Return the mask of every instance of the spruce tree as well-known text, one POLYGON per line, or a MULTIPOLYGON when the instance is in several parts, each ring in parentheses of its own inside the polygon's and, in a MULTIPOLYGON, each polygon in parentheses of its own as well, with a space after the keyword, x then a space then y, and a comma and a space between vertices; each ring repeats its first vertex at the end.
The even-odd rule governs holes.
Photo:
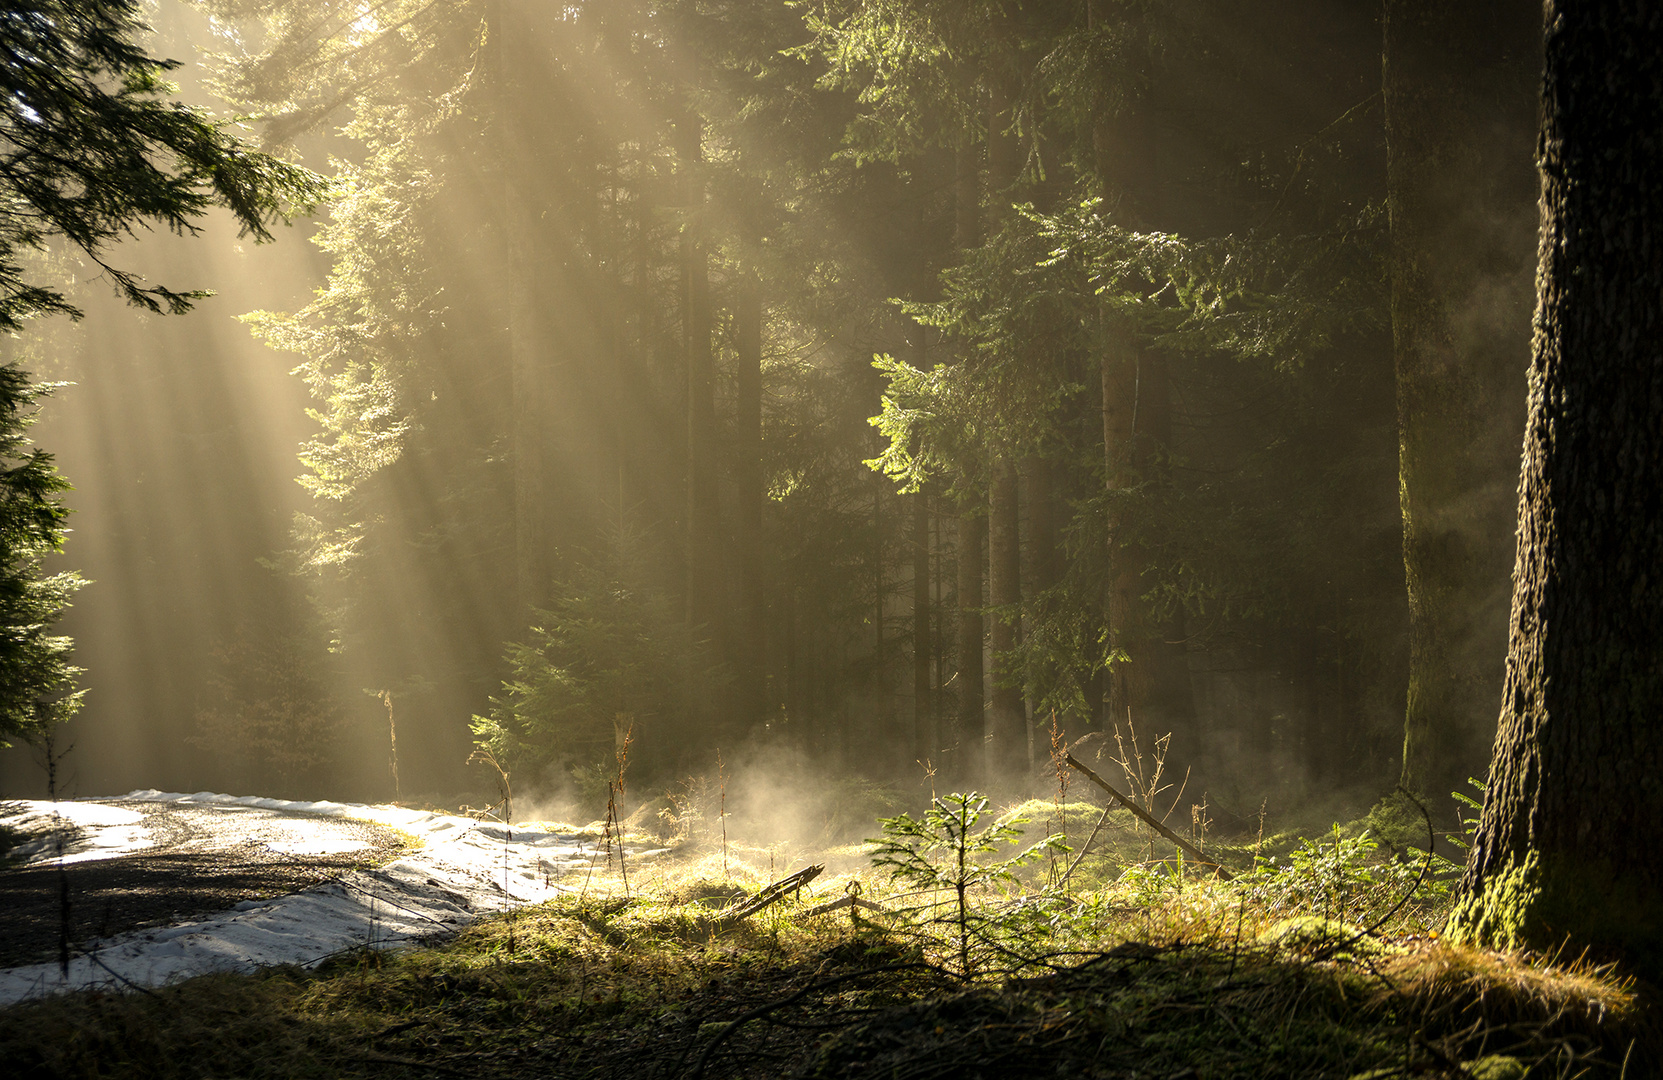
MULTIPOLYGON (((152 312, 183 313, 204 293, 151 284, 107 261, 107 248, 129 235, 158 226, 182 235, 198 232, 198 219, 213 206, 225 206, 257 241, 271 240, 270 225, 322 196, 322 180, 244 145, 228 127, 171 99, 165 73, 178 64, 150 57, 140 42, 147 31, 138 0, 39 0, 11 5, 0 15, 0 193, 0 330, 16 334, 33 318, 56 313, 80 316, 61 290, 32 273, 30 255, 63 240, 93 262, 125 301, 152 312)), ((0 740, 36 737, 73 712, 79 700, 68 640, 49 631, 81 580, 73 573, 40 576, 41 559, 62 547, 66 510, 59 497, 70 486, 56 473, 49 453, 31 447, 24 433, 43 392, 21 369, 0 367, 0 718, 0 740)))

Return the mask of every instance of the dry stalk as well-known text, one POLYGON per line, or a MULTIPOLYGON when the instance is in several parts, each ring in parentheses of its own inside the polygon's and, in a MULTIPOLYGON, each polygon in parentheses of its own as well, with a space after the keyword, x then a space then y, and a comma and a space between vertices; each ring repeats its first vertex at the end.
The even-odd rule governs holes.
MULTIPOLYGON (((1057 781, 1057 795, 1056 806, 1060 832, 1066 847, 1068 837, 1067 832, 1066 797, 1070 774, 1067 762, 1069 744, 1064 731, 1059 727, 1054 708, 1051 715, 1050 733, 1050 758, 1057 781)), ((1053 850, 1049 857, 1051 878, 1056 882, 1057 855, 1053 850)), ((1072 871, 1072 865, 1067 870, 1072 871)))
POLYGON ((725 764, 719 748, 717 754, 719 793, 719 819, 721 826, 723 858, 723 876, 726 881, 730 875, 728 839, 725 820, 726 816, 725 804, 726 784, 725 764))
POLYGON ((503 806, 503 820, 510 823, 513 819, 512 812, 512 799, 509 773, 494 754, 488 748, 478 747, 469 755, 466 764, 480 763, 488 766, 495 771, 500 796, 499 805, 503 806))

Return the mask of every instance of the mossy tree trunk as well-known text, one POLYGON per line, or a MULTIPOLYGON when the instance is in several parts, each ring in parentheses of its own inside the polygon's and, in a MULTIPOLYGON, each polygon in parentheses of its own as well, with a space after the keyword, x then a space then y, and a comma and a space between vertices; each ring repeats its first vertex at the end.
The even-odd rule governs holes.
POLYGON ((1505 690, 1486 803, 1451 922, 1451 936, 1495 945, 1626 954, 1654 978, 1663 966, 1663 723, 1663 359, 1663 53, 1663 16, 1649 0, 1613 0, 1573 5, 1551 0, 1546 6, 1546 69, 1539 154, 1542 181, 1537 310, 1520 499, 1520 522, 1505 690))
POLYGON ((1513 500, 1513 468, 1526 347, 1523 330, 1529 299, 1534 186, 1528 171, 1532 86, 1537 70, 1536 5, 1518 0, 1493 0, 1456 4, 1440 0, 1388 0, 1385 6, 1383 83, 1386 117, 1391 248, 1391 311, 1396 369, 1404 562, 1410 619, 1410 659, 1401 783, 1439 797, 1481 766, 1500 680, 1513 500))

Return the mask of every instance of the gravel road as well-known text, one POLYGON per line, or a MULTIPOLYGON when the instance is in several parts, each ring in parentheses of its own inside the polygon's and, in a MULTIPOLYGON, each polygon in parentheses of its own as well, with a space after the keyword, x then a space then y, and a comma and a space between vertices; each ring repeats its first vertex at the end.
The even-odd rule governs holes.
POLYGON ((0 969, 47 960, 57 956, 60 921, 60 872, 67 878, 70 901, 69 940, 73 944, 224 911, 245 900, 261 899, 307 889, 352 870, 389 861, 406 848, 406 842, 389 828, 365 822, 249 807, 99 800, 141 813, 154 845, 117 858, 0 871, 0 969), (290 851, 346 849, 332 854, 296 854, 290 851))

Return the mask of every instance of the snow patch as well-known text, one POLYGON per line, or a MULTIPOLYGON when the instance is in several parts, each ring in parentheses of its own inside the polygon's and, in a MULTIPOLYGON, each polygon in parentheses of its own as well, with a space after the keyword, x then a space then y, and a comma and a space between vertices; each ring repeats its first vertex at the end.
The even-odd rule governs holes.
POLYGON ((24 867, 53 863, 58 860, 57 839, 63 838, 63 862, 68 863, 109 859, 151 846, 154 842, 143 825, 143 815, 133 810, 84 801, 7 800, 7 807, 21 807, 20 812, 6 814, 4 823, 31 836, 12 849, 24 867))
MULTIPOLYGON (((479 917, 576 891, 575 877, 590 866, 594 847, 575 835, 479 822, 458 816, 387 806, 242 797, 204 792, 189 794, 144 790, 118 797, 122 800, 250 808, 362 820, 389 826, 417 838, 422 846, 384 867, 352 873, 314 889, 265 901, 248 901, 214 917, 166 928, 145 930, 95 943, 71 961, 68 979, 51 963, 0 971, 0 1005, 71 989, 153 986, 213 971, 246 971, 273 964, 310 965, 355 948, 405 946, 449 935, 479 917)), ((634 860, 662 853, 657 849, 627 853, 634 860)), ((98 810, 141 816, 101 805, 98 810)))

